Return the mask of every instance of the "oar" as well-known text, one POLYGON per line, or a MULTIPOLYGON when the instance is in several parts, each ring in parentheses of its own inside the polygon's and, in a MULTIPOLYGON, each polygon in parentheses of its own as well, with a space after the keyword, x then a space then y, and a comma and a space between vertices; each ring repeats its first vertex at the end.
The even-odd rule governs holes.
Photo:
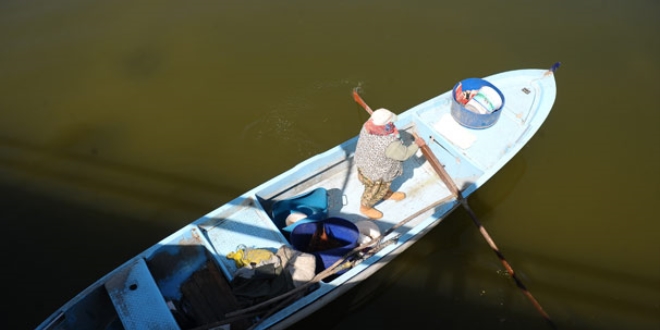
MULTIPOLYGON (((468 204, 467 199, 463 196, 461 191, 456 185, 429 147, 426 144, 420 148, 425 157, 447 187, 462 205, 468 213, 484 238, 501 261, 507 271, 511 276, 517 285, 538 311, 553 329, 557 329, 555 325, 548 314, 544 310, 540 304, 517 276, 516 274, 495 243, 468 204)), ((373 112, 360 96, 356 87, 353 91, 353 98, 359 104, 370 114, 373 112)), ((419 138, 417 134, 413 132, 414 138, 419 138)))

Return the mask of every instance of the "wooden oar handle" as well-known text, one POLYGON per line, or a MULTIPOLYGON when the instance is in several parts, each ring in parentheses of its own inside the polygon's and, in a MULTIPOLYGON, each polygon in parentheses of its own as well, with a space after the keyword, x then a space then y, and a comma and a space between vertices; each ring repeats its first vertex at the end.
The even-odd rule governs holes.
MULTIPOLYGON (((420 148, 424 156, 433 168, 450 191, 457 199, 462 200, 463 198, 462 194, 460 190, 446 171, 444 167, 431 150, 429 146, 426 144, 420 147, 420 148)), ((421 139, 417 133, 413 132, 413 136, 417 139, 421 139)))

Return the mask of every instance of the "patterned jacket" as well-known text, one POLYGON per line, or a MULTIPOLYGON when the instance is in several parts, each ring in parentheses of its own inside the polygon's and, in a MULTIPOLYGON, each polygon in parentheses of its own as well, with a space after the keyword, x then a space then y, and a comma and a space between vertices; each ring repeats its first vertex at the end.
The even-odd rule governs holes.
POLYGON ((390 182, 402 174, 403 168, 402 162, 416 153, 419 147, 414 143, 406 147, 397 135, 379 135, 369 134, 363 125, 358 140, 354 158, 357 166, 362 172, 366 176, 373 181, 381 180, 385 182, 390 182))

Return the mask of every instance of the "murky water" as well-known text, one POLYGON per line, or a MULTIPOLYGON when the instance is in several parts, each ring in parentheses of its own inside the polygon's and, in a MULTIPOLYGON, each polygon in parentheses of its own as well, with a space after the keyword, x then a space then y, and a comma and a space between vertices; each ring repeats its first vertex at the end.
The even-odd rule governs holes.
MULTIPOLYGON (((544 68, 559 60, 564 64, 557 73, 558 97, 548 120, 527 147, 471 199, 471 206, 520 277, 561 329, 657 329, 660 325, 660 225, 656 211, 660 193, 660 113, 655 92, 660 89, 659 2, 651 0, 532 1, 449 3, 437 1, 161 1, 154 3, 127 1, 94 2, 67 0, 4 2, 0 6, 0 216, 3 222, 4 300, 0 329, 31 329, 93 281, 174 230, 301 161, 355 135, 367 115, 350 98, 352 88, 360 85, 369 104, 399 112, 451 88, 460 79, 522 68, 544 68)), ((406 327, 458 329, 473 328, 545 328, 543 320, 508 276, 465 212, 459 210, 415 246, 342 299, 303 322, 300 327, 349 329, 406 327)))

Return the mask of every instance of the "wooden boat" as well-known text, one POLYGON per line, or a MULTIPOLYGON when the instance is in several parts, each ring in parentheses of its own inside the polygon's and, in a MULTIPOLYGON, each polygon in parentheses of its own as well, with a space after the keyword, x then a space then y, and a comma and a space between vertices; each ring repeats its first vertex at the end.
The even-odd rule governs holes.
MULTIPOLYGON (((358 211, 363 187, 357 178, 353 157, 357 141, 357 136, 327 151, 312 157, 187 225, 107 274, 77 295, 40 324, 37 329, 273 329, 286 328, 322 307, 374 273, 436 226, 461 203, 422 152, 405 162, 403 175, 394 181, 393 188, 408 194, 403 201, 385 200, 376 206, 385 214, 381 220, 369 221, 358 211), (293 232, 282 223, 281 210, 307 206, 320 212, 303 212, 307 217, 294 228, 337 218, 353 224, 368 221, 378 227, 372 240, 359 246, 354 242, 340 255, 313 271, 312 278, 275 295, 256 297, 246 306, 236 294, 236 276, 239 269, 238 258, 228 258, 233 252, 276 251, 292 246, 293 232)), ((509 71, 482 78, 498 88, 505 100, 496 121, 491 120, 481 128, 467 128, 476 121, 456 111, 465 111, 456 100, 455 88, 399 114, 396 124, 405 139, 415 133, 427 141, 426 150, 436 157, 463 197, 467 197, 499 171, 534 135, 548 116, 556 96, 555 65, 550 70, 526 69, 509 71)))

